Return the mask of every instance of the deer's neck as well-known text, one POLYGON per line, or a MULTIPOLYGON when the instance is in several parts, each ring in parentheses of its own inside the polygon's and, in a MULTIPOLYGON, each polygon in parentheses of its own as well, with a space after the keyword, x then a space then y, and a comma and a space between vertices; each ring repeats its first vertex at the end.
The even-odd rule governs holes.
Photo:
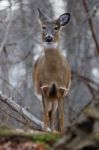
POLYGON ((50 69, 51 68, 52 69, 56 69, 60 67, 62 61, 62 57, 61 53, 59 49, 48 49, 46 50, 45 51, 45 62, 46 66, 50 69))

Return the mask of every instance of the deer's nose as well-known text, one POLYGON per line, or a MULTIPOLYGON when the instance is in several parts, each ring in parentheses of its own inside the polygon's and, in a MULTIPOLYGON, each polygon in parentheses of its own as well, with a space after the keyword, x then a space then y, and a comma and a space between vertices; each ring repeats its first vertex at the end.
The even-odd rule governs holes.
POLYGON ((50 35, 49 35, 45 37, 45 41, 48 42, 53 42, 53 37, 50 35))

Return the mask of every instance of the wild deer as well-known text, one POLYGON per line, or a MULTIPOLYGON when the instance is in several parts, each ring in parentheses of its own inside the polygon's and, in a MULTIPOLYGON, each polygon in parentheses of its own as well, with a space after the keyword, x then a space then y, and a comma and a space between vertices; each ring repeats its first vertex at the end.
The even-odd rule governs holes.
POLYGON ((39 9, 38 10, 39 14, 39 18, 42 30, 42 43, 44 51, 44 55, 39 57, 36 61, 34 65, 33 72, 33 79, 35 91, 36 93, 41 95, 42 99, 43 106, 44 112, 44 128, 46 131, 48 126, 50 123, 51 130, 54 131, 55 125, 55 119, 56 111, 58 108, 59 113, 59 117, 60 131, 63 132, 64 128, 64 99, 67 95, 69 91, 71 83, 71 72, 70 67, 66 59, 62 54, 59 47, 60 29, 68 23, 70 19, 70 15, 69 13, 65 13, 60 16, 57 20, 53 20, 47 16, 44 12, 39 9))

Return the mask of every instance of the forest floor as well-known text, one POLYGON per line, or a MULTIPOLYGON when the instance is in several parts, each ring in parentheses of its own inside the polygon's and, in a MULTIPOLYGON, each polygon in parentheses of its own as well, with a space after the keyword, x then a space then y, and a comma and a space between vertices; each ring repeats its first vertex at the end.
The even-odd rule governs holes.
POLYGON ((0 150, 99 150, 99 106, 99 101, 93 105, 87 106, 82 113, 83 117, 80 116, 74 123, 67 127, 66 127, 63 135, 59 133, 46 132, 38 130, 22 129, 18 129, 11 127, 0 126, 0 150))
POLYGON ((35 131, 31 130, 27 131, 25 131, 21 129, 14 129, 2 126, 0 128, 0 150, 47 150, 51 149, 58 139, 60 139, 61 135, 57 133, 53 134, 49 132, 35 131))

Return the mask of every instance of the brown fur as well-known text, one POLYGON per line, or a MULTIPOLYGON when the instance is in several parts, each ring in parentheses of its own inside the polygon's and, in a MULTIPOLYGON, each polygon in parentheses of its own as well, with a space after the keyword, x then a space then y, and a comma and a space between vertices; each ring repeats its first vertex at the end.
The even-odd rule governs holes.
MULTIPOLYGON (((35 63, 33 71, 33 76, 35 91, 43 96, 41 87, 45 85, 49 85, 50 86, 54 81, 57 85, 57 87, 66 87, 68 89, 70 85, 71 79, 71 73, 69 65, 65 57, 61 55, 60 51, 57 49, 58 50, 53 49, 55 50, 48 50, 46 51, 44 56, 39 57, 35 63)), ((53 124, 55 124, 54 122, 55 116, 54 118, 55 114, 56 100, 58 100, 58 107, 60 108, 59 111, 63 113, 60 113, 60 129, 62 133, 64 129, 64 112, 63 105, 64 107, 63 100, 64 96, 63 95, 63 90, 61 89, 59 89, 56 96, 54 97, 49 97, 48 91, 48 87, 47 87, 43 90, 45 90, 45 95, 44 95, 46 99, 46 105, 44 100, 43 102, 44 114, 44 125, 45 130, 47 129, 47 125, 49 121, 48 122, 48 118, 50 119, 51 129, 54 130, 53 124), (48 111, 45 109, 49 109, 50 102, 52 102, 53 106, 51 110, 48 111), (46 115, 46 114, 50 112, 51 112, 52 117, 51 118, 46 115), (55 104, 54 102, 55 100, 55 104), (46 107, 47 104, 47 108, 46 107)))
POLYGON ((71 79, 71 73, 69 65, 65 57, 61 55, 62 54, 58 51, 60 50, 47 50, 49 51, 45 53, 47 53, 46 56, 39 57, 35 63, 33 71, 33 77, 35 89, 38 94, 42 94, 41 91, 41 87, 44 85, 49 85, 53 82, 56 82, 59 88, 60 86, 63 87, 69 88, 68 87, 68 85, 71 79))
POLYGON ((66 59, 61 53, 59 47, 58 49, 59 37, 60 25, 61 27, 63 23, 64 25, 64 19, 67 24, 66 16, 67 18, 68 14, 64 14, 60 16, 58 20, 46 20, 46 15, 44 15, 39 9, 40 20, 41 18, 42 36, 42 42, 43 42, 49 45, 44 47, 44 55, 39 57, 35 63, 34 65, 33 72, 33 78, 35 91, 36 93, 41 95, 42 96, 42 100, 44 112, 44 129, 47 130, 48 123, 50 122, 50 125, 53 132, 54 129, 55 119, 55 115, 58 107, 59 113, 60 129, 62 133, 64 129, 64 97, 68 94, 70 86, 71 80, 71 72, 70 67, 66 59), (54 47, 47 43, 46 38, 47 35, 51 35, 53 38, 53 44, 57 43, 55 47, 55 44, 54 47), (56 27, 57 25, 57 29, 56 27))

